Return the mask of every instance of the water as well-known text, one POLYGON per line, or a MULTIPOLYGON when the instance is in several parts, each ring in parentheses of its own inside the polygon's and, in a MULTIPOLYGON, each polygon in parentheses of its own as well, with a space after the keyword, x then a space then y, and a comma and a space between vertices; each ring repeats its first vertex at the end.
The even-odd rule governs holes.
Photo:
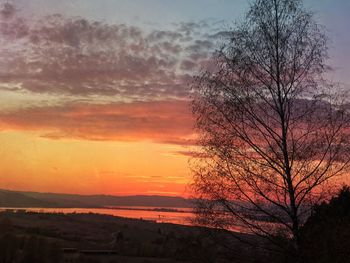
POLYGON ((129 218, 139 219, 150 220, 160 223, 169 223, 185 225, 191 225, 190 219, 194 217, 193 216, 192 209, 188 208, 178 208, 156 207, 151 207, 127 206, 129 207, 117 206, 119 207, 99 208, 0 208, 0 210, 18 210, 31 212, 50 213, 91 213, 109 215, 122 217, 129 218))

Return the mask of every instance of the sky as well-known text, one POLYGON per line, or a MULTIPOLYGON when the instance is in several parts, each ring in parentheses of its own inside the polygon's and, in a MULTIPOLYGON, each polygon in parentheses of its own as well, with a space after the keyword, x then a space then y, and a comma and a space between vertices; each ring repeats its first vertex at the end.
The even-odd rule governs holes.
MULTIPOLYGON (((131 195, 136 194, 189 196, 191 177, 189 163, 195 156, 193 121, 189 104, 190 99, 189 88, 195 74, 210 63, 210 55, 222 40, 222 33, 234 26, 234 22, 242 20, 250 2, 243 0, 61 0, 10 0, 1 2, 0 20, 0 188, 18 190, 67 193, 131 195)), ((305 7, 314 11, 316 20, 325 26, 330 39, 329 64, 332 69, 326 76, 346 89, 349 85, 350 37, 348 30, 350 23, 350 2, 346 0, 305 0, 305 7)))

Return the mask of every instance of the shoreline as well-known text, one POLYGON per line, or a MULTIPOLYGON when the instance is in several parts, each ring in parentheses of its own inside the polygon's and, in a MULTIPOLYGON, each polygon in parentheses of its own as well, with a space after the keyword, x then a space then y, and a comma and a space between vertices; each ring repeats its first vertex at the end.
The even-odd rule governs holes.
POLYGON ((50 214, 63 214, 67 215, 72 214, 84 214, 88 215, 91 214, 111 216, 118 218, 137 219, 145 220, 154 222, 159 223, 167 223, 186 226, 193 226, 191 219, 194 215, 191 211, 180 211, 172 209, 162 208, 157 208, 153 209, 147 208, 143 209, 138 207, 134 208, 130 207, 118 207, 108 208, 104 207, 90 208, 83 208, 79 207, 60 208, 28 207, 0 207, 0 212, 27 213, 50 214))

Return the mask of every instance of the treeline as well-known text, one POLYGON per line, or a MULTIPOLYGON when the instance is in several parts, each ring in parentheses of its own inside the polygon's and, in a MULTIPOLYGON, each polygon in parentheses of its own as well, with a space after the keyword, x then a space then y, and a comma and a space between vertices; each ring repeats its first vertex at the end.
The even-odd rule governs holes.
MULTIPOLYGON (((314 206, 311 214, 301 229, 301 247, 300 254, 297 255, 301 263, 350 263, 350 190, 349 186, 345 186, 328 202, 324 202, 314 206)), ((289 239, 280 235, 280 238, 279 242, 285 245, 286 250, 281 253, 270 253, 270 257, 266 257, 267 261, 262 259, 258 262, 280 263, 278 262, 289 263, 294 263, 295 255, 293 255, 293 248, 289 239)))

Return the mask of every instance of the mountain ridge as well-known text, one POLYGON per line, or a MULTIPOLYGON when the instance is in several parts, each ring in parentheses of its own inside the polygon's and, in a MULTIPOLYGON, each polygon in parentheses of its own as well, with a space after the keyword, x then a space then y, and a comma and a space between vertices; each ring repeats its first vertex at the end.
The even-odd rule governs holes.
POLYGON ((31 207, 54 208, 98 208, 110 206, 143 206, 166 207, 191 207, 191 199, 180 197, 156 195, 138 195, 120 196, 99 194, 91 195, 73 194, 55 193, 24 191, 17 191, 4 189, 0 189, 0 207, 31 207))

